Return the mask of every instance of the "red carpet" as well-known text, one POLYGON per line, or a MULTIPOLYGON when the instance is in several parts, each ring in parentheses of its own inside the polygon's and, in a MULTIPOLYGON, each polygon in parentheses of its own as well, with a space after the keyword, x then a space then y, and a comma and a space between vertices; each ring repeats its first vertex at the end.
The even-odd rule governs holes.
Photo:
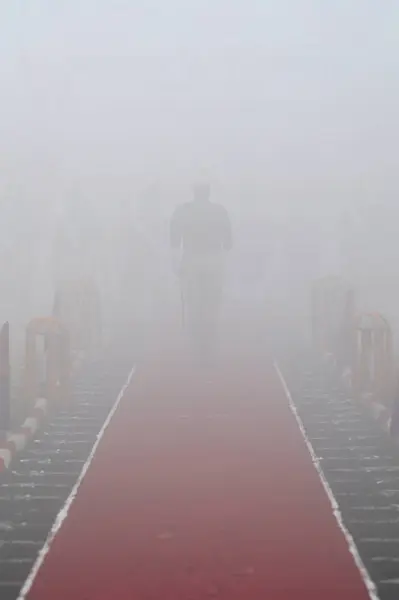
POLYGON ((66 520, 54 541, 28 596, 29 600, 364 600, 369 597, 331 508, 278 378, 272 367, 250 358, 231 362, 215 374, 213 383, 207 383, 172 361, 150 361, 140 367, 106 432, 66 520))

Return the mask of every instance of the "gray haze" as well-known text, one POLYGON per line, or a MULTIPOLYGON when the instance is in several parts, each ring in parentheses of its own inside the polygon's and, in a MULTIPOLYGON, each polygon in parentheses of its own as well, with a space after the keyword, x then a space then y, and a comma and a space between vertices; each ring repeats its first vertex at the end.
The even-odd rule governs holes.
MULTIPOLYGON (((4 270, 2 319, 16 310, 22 321, 35 313, 48 312, 55 283, 69 274, 95 273, 112 308, 122 293, 126 241, 137 211, 158 228, 152 237, 151 287, 168 269, 165 228, 173 206, 189 197, 192 180, 205 174, 212 183, 213 195, 231 210, 238 235, 250 238, 253 226, 258 225, 260 238, 272 240, 275 249, 290 232, 289 223, 303 224, 294 234, 299 245, 313 233, 322 245, 317 266, 298 271, 294 261, 283 268, 277 259, 269 261, 269 293, 278 286, 277 298, 287 297, 287 282, 306 294, 306 285, 313 275, 344 273, 356 283, 365 302, 394 316, 392 286, 374 282, 381 268, 389 279, 393 256, 398 257, 395 227, 390 234, 391 246, 381 232, 391 220, 382 208, 377 210, 381 223, 377 225, 372 206, 397 201, 397 158, 399 82, 399 3, 367 0, 247 0, 157 1, 111 0, 17 0, 1 4, 0 17, 1 110, 0 115, 0 186, 4 270), (78 220, 92 243, 84 261, 54 257, 54 238, 61 227, 75 226, 78 220), (343 211, 347 211, 350 250, 343 257, 338 250, 343 211), (17 287, 10 272, 20 274, 17 287), (373 259, 373 269, 363 267, 373 259)), ((303 268, 308 259, 296 256, 303 268)))

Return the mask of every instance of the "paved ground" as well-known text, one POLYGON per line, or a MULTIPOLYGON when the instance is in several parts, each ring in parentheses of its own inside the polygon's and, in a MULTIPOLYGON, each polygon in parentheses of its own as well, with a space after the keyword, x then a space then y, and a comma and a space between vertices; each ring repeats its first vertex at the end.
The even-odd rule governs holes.
MULTIPOLYGON (((324 474, 338 503, 343 521, 356 543, 360 556, 377 586, 381 600, 397 600, 399 593, 399 452, 338 385, 310 363, 302 360, 300 346, 268 332, 267 336, 278 354, 289 384, 294 402, 323 469, 324 474), (289 347, 294 361, 284 362, 283 357, 289 347)), ((75 382, 74 394, 69 409, 53 416, 9 474, 0 477, 0 599, 16 600, 20 589, 45 541, 51 527, 77 479, 108 413, 132 365, 133 357, 129 342, 84 369, 75 382)), ((286 477, 293 472, 298 483, 299 471, 288 469, 292 450, 288 444, 286 457, 285 440, 293 437, 276 420, 273 407, 277 407, 281 418, 288 403, 270 368, 270 356, 262 359, 263 379, 256 396, 263 399, 264 414, 258 407, 255 413, 260 423, 253 447, 260 449, 262 443, 286 477), (271 451, 267 439, 274 441, 271 451)), ((202 388, 203 380, 197 379, 194 387, 197 404, 185 406, 203 423, 208 410, 222 404, 221 414, 235 407, 233 413, 246 423, 248 433, 249 411, 239 410, 238 397, 245 398, 245 407, 254 410, 255 406, 247 401, 251 388, 242 376, 242 356, 239 365, 230 363, 226 367, 229 393, 222 393, 220 386, 212 392, 212 385, 202 388), (233 405, 227 398, 235 398, 233 405), (205 396, 207 401, 198 401, 205 396)), ((159 429, 150 418, 149 403, 157 400, 152 393, 148 401, 136 403, 139 379, 145 373, 140 369, 130 397, 125 398, 129 418, 126 422, 126 430, 131 429, 132 420, 141 425, 146 413, 149 426, 154 425, 148 444, 156 440, 159 429)), ((248 466, 248 447, 241 436, 240 453, 232 454, 246 475, 237 482, 237 488, 227 487, 238 500, 239 481, 251 481, 248 466)), ((163 347, 155 357, 150 344, 144 355, 149 374, 161 362, 163 347)), ((157 379, 157 398, 168 398, 164 406, 172 408, 165 380, 157 379)), ((180 473, 184 473, 182 456, 190 458, 185 446, 170 466, 180 466, 180 473)), ((205 477, 207 471, 198 468, 204 452, 190 461, 197 466, 197 477, 205 477)), ((175 472, 173 481, 180 491, 184 490, 185 480, 175 472)), ((277 483, 287 489, 278 473, 267 488, 275 491, 277 483)), ((278 497, 282 508, 286 511, 292 492, 278 497)), ((159 540, 171 544, 174 538, 168 527, 159 540)), ((243 580, 248 582, 255 574, 250 565, 242 573, 243 580)), ((314 495, 307 494, 308 508, 314 512, 314 495)), ((274 514, 264 500, 261 515, 274 514)), ((276 572, 283 581, 289 572, 286 564, 283 570, 276 572)), ((158 445, 159 465, 167 458, 159 451, 168 447, 158 445)), ((190 394, 186 394, 174 405, 183 407, 190 394)), ((216 470, 229 465, 209 460, 216 470)), ((199 439, 197 434, 188 447, 198 448, 199 439)), ((244 325, 239 338, 249 342, 244 325)), ((186 371, 186 383, 192 383, 193 374, 186 371)), ((222 439, 232 442, 234 429, 222 439)), ((208 597, 215 597, 217 588, 210 587, 208 597)), ((264 467, 270 470, 272 459, 267 457, 264 467)), ((217 483, 214 487, 221 499, 221 484, 217 483)), ((258 344, 255 353, 260 356, 263 344, 258 344)), ((148 438, 140 430, 135 439, 148 438)), ((292 591, 289 598, 302 598, 299 594, 292 591)), ((183 441, 181 437, 172 439, 175 445, 183 441)), ((327 539, 324 534, 320 547, 325 546, 327 539)), ((213 431, 217 421, 214 417, 211 421, 213 431)), ((340 589, 334 597, 343 598, 340 589)), ((248 489, 259 493, 259 486, 248 489)), ((264 536, 260 530, 259 545, 264 536)), ((270 545, 275 545, 278 532, 270 545)), ((131 473, 137 471, 132 462, 131 473)), ((153 470, 153 485, 157 471, 153 470)), ((91 598, 79 595, 77 599, 91 598)), ((234 464, 228 472, 232 475, 234 464)), ((250 377, 250 368, 245 372, 250 377)))
POLYGON ((334 517, 331 505, 270 357, 243 329, 239 337, 241 353, 234 352, 235 343, 233 337, 219 367, 210 377, 196 371, 184 359, 184 355, 164 333, 164 343, 150 348, 108 426, 66 518, 51 544, 27 597, 31 600, 63 599, 98 600, 113 598, 128 600, 199 600, 206 598, 260 600, 316 599, 331 600, 364 600, 369 597, 346 540, 334 517))

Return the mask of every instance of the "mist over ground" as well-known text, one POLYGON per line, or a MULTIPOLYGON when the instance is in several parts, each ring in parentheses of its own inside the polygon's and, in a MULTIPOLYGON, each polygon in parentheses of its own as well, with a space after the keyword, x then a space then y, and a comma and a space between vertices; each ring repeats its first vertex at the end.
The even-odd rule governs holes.
POLYGON ((192 182, 203 176, 211 182, 213 199, 224 204, 231 212, 237 244, 230 259, 229 301, 244 310, 255 304, 270 315, 306 328, 309 282, 316 276, 342 274, 355 284, 362 307, 383 310, 394 324, 398 316, 397 159, 399 80, 398 4, 392 1, 381 4, 366 0, 338 0, 328 3, 305 0, 229 2, 160 2, 36 0, 32 3, 4 3, 0 9, 0 66, 2 83, 0 121, 1 282, 0 319, 11 321, 15 338, 22 339, 24 325, 33 316, 50 313, 55 288, 62 279, 92 275, 102 290, 105 315, 111 327, 115 314, 148 316, 159 311, 166 295, 177 307, 179 301, 170 267, 167 223, 176 204, 190 199, 192 182), (127 289, 127 281, 135 281, 134 290, 127 289), (159 303, 148 304, 155 295, 159 303))

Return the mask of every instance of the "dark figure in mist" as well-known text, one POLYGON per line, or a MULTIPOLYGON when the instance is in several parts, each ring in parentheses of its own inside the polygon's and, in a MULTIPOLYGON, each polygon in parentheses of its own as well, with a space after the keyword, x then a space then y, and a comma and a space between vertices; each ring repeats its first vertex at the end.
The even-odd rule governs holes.
POLYGON ((200 360, 209 361, 214 346, 223 289, 224 273, 224 254, 232 248, 232 233, 229 215, 225 208, 210 201, 210 186, 206 184, 196 184, 193 191, 194 196, 192 201, 177 207, 171 219, 170 232, 170 242, 174 254, 175 266, 181 281, 182 299, 189 335, 200 360))

